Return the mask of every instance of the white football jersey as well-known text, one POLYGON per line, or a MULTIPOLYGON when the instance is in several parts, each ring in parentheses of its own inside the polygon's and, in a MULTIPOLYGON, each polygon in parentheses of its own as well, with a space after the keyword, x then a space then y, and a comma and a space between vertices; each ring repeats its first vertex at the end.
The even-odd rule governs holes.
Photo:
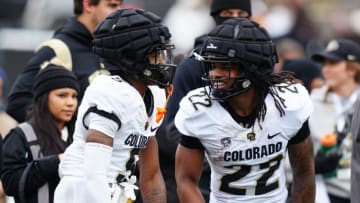
POLYGON ((241 127, 223 107, 218 101, 211 100, 203 87, 192 91, 185 97, 181 100, 179 110, 175 118, 175 124, 178 130, 184 135, 194 137, 198 139, 204 147, 205 153, 211 168, 211 188, 210 203, 230 203, 247 202, 252 203, 277 202, 285 202, 287 195, 283 162, 286 153, 288 141, 299 131, 303 124, 309 117, 313 109, 307 90, 301 84, 296 84, 286 87, 281 87, 281 83, 274 88, 285 101, 285 116, 281 117, 279 112, 276 107, 272 96, 268 94, 265 101, 266 102, 267 112, 260 129, 258 121, 250 129, 241 127))
POLYGON ((145 148, 151 136, 155 136, 156 131, 160 125, 162 121, 156 122, 157 107, 164 107, 166 99, 165 91, 156 86, 149 86, 153 96, 152 113, 150 117, 147 114, 145 105, 142 97, 137 90, 118 76, 111 76, 99 75, 90 85, 85 92, 81 105, 79 106, 73 142, 66 150, 64 154, 64 158, 61 162, 59 168, 60 175, 79 176, 83 176, 84 156, 87 133, 87 128, 98 130, 113 138, 113 148, 111 160, 107 175, 109 182, 113 182, 119 173, 124 174, 125 171, 129 170, 129 167, 134 165, 135 156, 141 148, 145 148), (94 106, 99 110, 117 117, 121 122, 121 126, 115 121, 99 114, 95 113, 87 113, 88 109, 94 106), (96 119, 96 125, 90 122, 89 116, 92 120, 96 119))

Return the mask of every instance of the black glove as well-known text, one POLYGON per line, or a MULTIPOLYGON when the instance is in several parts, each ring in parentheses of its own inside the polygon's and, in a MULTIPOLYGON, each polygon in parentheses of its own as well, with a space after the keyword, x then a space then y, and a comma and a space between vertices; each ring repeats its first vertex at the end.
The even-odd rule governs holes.
POLYGON ((331 172, 337 168, 338 166, 339 160, 341 159, 342 155, 343 154, 338 151, 336 150, 337 151, 333 151, 324 155, 318 152, 315 157, 315 173, 318 174, 325 174, 331 172))

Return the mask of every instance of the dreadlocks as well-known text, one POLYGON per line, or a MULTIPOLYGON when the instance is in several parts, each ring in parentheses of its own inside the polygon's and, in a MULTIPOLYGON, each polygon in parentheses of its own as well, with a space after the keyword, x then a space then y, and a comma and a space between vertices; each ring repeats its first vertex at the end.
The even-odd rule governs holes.
POLYGON ((285 101, 279 94, 279 89, 277 85, 281 83, 281 87, 287 87, 295 83, 299 82, 293 75, 291 72, 287 72, 273 73, 270 75, 264 75, 257 73, 253 72, 249 74, 252 79, 253 77, 252 81, 255 91, 255 98, 254 107, 252 115, 253 115, 253 119, 250 120, 252 125, 257 119, 260 124, 264 119, 266 114, 267 108, 265 102, 265 98, 268 93, 273 97, 275 105, 280 114, 281 117, 285 115, 285 107, 286 109, 285 101))

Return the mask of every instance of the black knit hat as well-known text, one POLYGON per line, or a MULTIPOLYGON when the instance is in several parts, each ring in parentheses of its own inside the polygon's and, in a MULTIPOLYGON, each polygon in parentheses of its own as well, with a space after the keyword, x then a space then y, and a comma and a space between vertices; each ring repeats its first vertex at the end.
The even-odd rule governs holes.
POLYGON ((306 88, 310 91, 311 91, 311 83, 314 79, 318 78, 322 78, 322 75, 321 68, 318 64, 311 60, 307 58, 295 58, 297 59, 293 59, 285 60, 284 63, 282 70, 285 71, 289 71, 294 73, 296 78, 301 80, 306 88))
POLYGON ((251 12, 251 0, 212 0, 211 6, 211 10, 210 15, 213 16, 218 14, 221 10, 226 9, 240 9, 248 12, 250 17, 252 13, 251 12))
POLYGON ((45 68, 39 71, 35 78, 33 88, 34 100, 36 101, 38 97, 52 90, 56 89, 69 87, 75 89, 78 93, 80 89, 79 83, 76 77, 73 73, 61 66, 53 65, 55 64, 50 64, 45 68))

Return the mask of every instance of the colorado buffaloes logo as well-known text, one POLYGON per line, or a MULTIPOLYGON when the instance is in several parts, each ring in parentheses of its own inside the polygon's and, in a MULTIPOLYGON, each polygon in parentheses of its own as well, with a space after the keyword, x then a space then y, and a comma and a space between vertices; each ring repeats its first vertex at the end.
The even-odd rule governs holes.
POLYGON ((247 134, 247 139, 251 140, 249 141, 254 141, 256 137, 255 135, 257 135, 253 132, 251 132, 247 134))
POLYGON ((222 146, 223 144, 223 147, 229 147, 231 145, 231 141, 230 137, 225 137, 227 138, 222 138, 221 141, 222 146))

